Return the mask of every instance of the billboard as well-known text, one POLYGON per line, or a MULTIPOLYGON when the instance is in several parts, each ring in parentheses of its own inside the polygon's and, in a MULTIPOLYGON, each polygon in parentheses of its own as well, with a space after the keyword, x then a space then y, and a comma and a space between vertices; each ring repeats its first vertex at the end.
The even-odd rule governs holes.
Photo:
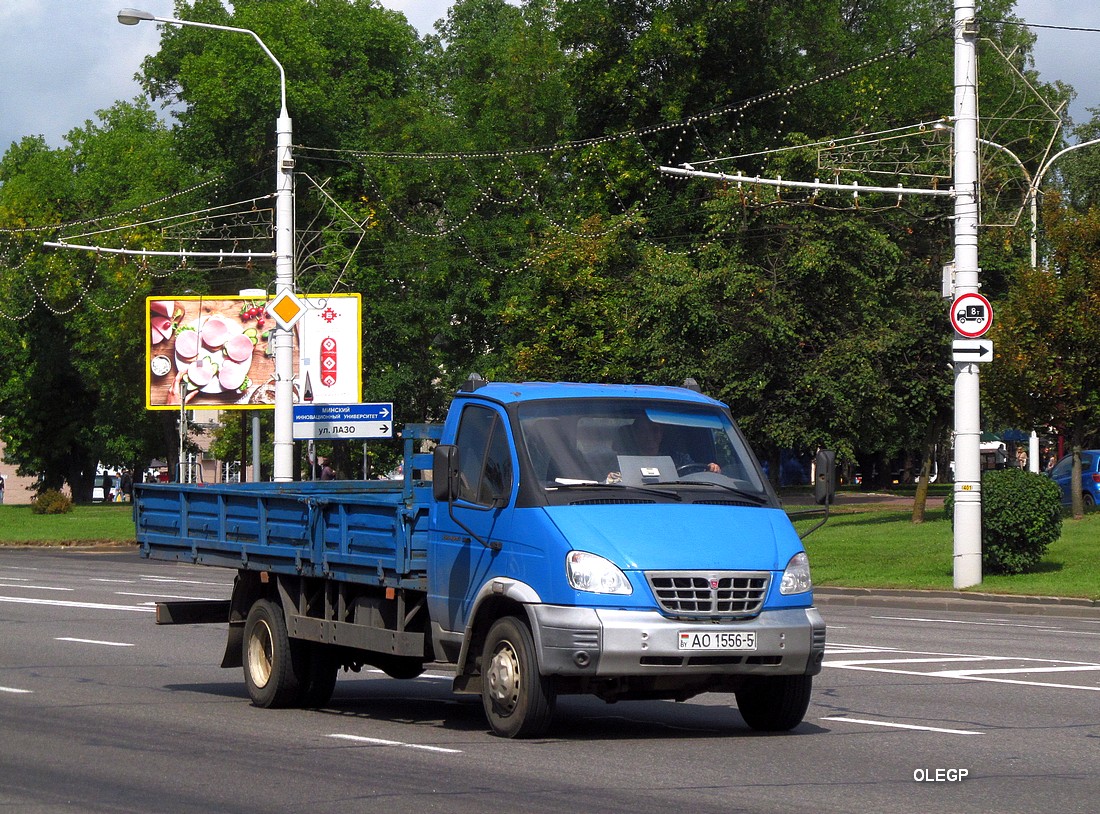
MULTIPOLYGON (((271 340, 276 324, 266 312, 264 298, 183 296, 146 298, 146 408, 152 410, 180 410, 181 400, 188 409, 261 409, 274 407, 275 365, 271 340)), ((297 295, 309 309, 294 326, 294 403, 347 404, 361 401, 361 311, 359 294, 297 295)))

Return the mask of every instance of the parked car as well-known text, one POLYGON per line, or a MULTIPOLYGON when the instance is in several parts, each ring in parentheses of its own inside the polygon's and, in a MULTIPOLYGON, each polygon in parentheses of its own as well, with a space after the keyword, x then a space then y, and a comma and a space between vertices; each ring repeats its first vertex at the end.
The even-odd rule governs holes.
MULTIPOLYGON (((1100 502, 1100 450, 1081 450, 1081 479, 1079 485, 1084 506, 1092 506, 1100 502)), ((1068 506, 1071 502, 1071 496, 1072 454, 1064 457, 1057 462, 1049 475, 1058 485, 1062 493, 1062 503, 1068 506)))

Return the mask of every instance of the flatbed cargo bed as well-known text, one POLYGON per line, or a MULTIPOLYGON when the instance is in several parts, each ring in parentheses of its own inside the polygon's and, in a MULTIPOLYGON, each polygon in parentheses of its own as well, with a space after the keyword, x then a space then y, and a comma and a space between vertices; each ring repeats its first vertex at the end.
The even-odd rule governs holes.
POLYGON ((414 484, 407 495, 402 481, 328 481, 285 484, 142 485, 135 488, 139 495, 135 503, 136 534, 144 557, 242 569, 321 577, 371 584, 423 588, 427 545, 425 527, 430 495, 430 484, 414 484))

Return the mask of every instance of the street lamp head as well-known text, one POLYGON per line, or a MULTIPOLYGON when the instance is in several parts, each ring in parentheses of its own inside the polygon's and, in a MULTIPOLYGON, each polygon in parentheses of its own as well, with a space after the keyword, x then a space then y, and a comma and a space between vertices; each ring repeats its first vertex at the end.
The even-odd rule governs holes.
POLYGON ((119 11, 117 15, 118 22, 125 25, 136 25, 142 21, 150 21, 155 19, 153 14, 146 11, 130 8, 124 8, 119 11))

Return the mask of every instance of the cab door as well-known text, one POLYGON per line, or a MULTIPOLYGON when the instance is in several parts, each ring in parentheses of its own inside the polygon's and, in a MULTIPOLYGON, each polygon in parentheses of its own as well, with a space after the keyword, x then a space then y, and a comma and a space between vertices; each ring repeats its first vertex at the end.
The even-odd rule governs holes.
POLYGON ((455 498, 450 505, 440 502, 433 507, 435 521, 432 525, 428 572, 429 606, 431 616, 451 631, 463 631, 476 593, 490 576, 501 574, 512 537, 511 531, 515 500, 517 463, 506 416, 492 405, 468 404, 463 407, 455 442, 459 457, 459 478, 455 498))

